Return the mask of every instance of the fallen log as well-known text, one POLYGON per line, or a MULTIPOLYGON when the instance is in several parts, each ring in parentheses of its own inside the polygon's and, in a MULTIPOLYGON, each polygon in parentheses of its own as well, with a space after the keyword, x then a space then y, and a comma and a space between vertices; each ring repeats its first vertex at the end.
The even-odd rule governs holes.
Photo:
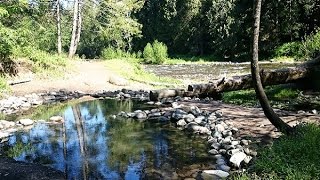
MULTIPOLYGON (((252 77, 250 73, 246 75, 238 76, 234 76, 230 78, 224 78, 205 84, 193 84, 188 86, 188 91, 192 92, 192 94, 197 96, 215 94, 222 92, 233 91, 245 89, 252 88, 252 77)), ((302 67, 280 69, 269 71, 262 71, 260 72, 262 83, 265 86, 292 83, 302 79, 307 78, 310 74, 310 68, 301 66, 302 67)))
POLYGON ((184 96, 185 92, 185 90, 183 89, 163 89, 161 90, 154 90, 150 91, 149 96, 150 100, 153 101, 157 101, 163 98, 171 97, 182 96, 180 97, 184 96))
MULTIPOLYGON (((206 84, 195 84, 189 85, 187 91, 185 91, 182 89, 167 89, 150 91, 150 100, 157 101, 162 98, 173 97, 177 96, 190 97, 195 97, 193 96, 202 97, 218 97, 221 92, 233 91, 251 88, 253 87, 252 77, 251 74, 246 74, 248 75, 234 76, 227 78, 226 77, 219 79, 215 80, 206 84)), ((320 55, 314 59, 300 65, 294 68, 288 68, 266 71, 263 70, 260 72, 262 83, 265 86, 284 84, 293 83, 304 80, 308 80, 312 75, 316 69, 319 69, 320 65, 320 55)))

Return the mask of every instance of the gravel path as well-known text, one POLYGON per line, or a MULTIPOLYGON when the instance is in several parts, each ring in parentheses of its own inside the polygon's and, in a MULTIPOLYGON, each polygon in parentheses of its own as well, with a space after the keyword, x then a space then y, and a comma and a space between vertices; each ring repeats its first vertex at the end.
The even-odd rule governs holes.
POLYGON ((21 95, 33 93, 52 91, 56 91, 62 89, 73 91, 77 90, 82 91, 88 93, 95 92, 101 90, 106 90, 110 91, 122 89, 123 88, 135 90, 145 89, 151 89, 151 87, 144 84, 134 82, 130 82, 127 86, 119 86, 109 83, 109 77, 114 76, 118 77, 118 75, 111 71, 107 69, 104 65, 105 61, 74 61, 70 63, 72 67, 65 73, 64 77, 60 78, 46 78, 36 77, 29 73, 24 72, 24 73, 19 75, 16 79, 23 79, 33 77, 31 81, 26 83, 18 84, 11 86, 12 92, 15 95, 21 95))

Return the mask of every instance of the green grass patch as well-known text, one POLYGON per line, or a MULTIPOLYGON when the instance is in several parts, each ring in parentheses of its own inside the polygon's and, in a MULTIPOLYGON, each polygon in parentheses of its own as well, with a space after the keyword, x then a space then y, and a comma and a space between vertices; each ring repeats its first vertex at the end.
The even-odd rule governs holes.
POLYGON ((141 64, 139 59, 132 59, 126 58, 128 59, 117 59, 107 60, 105 64, 107 68, 116 73, 122 76, 127 79, 144 83, 152 85, 156 85, 160 86, 164 85, 164 86, 168 85, 172 85, 172 86, 181 84, 181 81, 173 78, 161 76, 158 76, 154 74, 146 72, 141 64))
POLYGON ((284 135, 277 140, 269 147, 264 149, 260 152, 258 157, 255 163, 254 168, 255 172, 265 174, 274 173, 282 179, 320 179, 320 165, 319 161, 320 153, 319 148, 320 150, 320 126, 313 124, 309 124, 307 125, 302 125, 297 127, 297 134, 289 136, 284 135))
MULTIPOLYGON (((294 88, 286 87, 284 87, 280 85, 276 86, 273 86, 265 88, 265 91, 269 99, 272 106, 275 107, 283 109, 289 109, 293 108, 290 105, 294 104, 298 99, 300 91, 294 88)), ((255 92, 252 88, 248 90, 243 90, 228 92, 223 93, 223 97, 222 98, 225 103, 229 103, 234 104, 246 106, 254 106, 258 104, 258 100, 257 100, 255 92)))

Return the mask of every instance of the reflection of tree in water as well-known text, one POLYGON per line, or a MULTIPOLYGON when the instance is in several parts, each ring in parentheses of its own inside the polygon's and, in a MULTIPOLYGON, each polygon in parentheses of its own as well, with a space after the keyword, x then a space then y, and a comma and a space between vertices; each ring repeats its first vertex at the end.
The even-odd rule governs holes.
POLYGON ((59 125, 51 126, 47 124, 37 124, 29 131, 10 137, 9 144, 13 149, 10 153, 17 159, 29 162, 39 162, 43 164, 47 164, 59 170, 66 172, 69 179, 133 179, 150 178, 149 173, 156 171, 164 177, 163 173, 171 173, 181 165, 192 164, 194 159, 202 156, 201 152, 195 151, 196 148, 202 148, 204 153, 207 153, 203 142, 194 141, 185 135, 185 133, 151 122, 140 123, 129 119, 106 119, 107 115, 116 114, 121 111, 133 111, 134 109, 132 101, 123 101, 108 100, 104 101, 94 101, 82 103, 67 107, 63 114, 66 123, 59 125), (22 148, 26 144, 30 144, 30 148, 22 148))

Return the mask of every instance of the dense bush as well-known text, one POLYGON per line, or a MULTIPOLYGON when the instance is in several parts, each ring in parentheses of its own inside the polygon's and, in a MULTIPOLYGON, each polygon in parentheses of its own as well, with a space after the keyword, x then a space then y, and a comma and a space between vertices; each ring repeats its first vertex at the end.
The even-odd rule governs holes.
POLYGON ((164 63, 164 62, 168 56, 168 50, 167 46, 163 43, 156 40, 152 43, 152 45, 149 43, 145 46, 143 54, 144 59, 144 63, 151 64, 160 64, 164 63))
POLYGON ((102 50, 101 58, 105 59, 105 60, 124 58, 139 58, 139 55, 141 58, 141 52, 135 53, 126 52, 120 49, 116 49, 112 47, 108 47, 102 50))
POLYGON ((154 52, 151 44, 149 43, 148 42, 144 49, 143 53, 144 63, 151 64, 153 63, 154 59, 154 52))
POLYGON ((304 56, 301 50, 301 47, 302 43, 300 42, 288 42, 290 43, 286 43, 280 46, 275 49, 275 53, 276 57, 286 56, 300 58, 304 56))
POLYGON ((308 57, 312 58, 317 56, 320 55, 320 29, 318 29, 315 33, 310 35, 311 36, 307 36, 304 42, 303 41, 302 46, 301 48, 303 53, 308 57))

